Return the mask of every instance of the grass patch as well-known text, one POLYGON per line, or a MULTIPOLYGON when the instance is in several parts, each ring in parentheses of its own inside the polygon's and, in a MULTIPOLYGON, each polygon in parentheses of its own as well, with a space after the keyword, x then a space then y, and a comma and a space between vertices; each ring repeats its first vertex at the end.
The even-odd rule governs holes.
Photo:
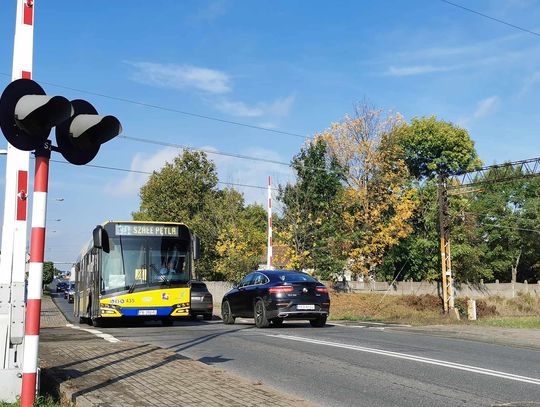
MULTIPOLYGON (((60 407, 61 405, 60 403, 56 401, 53 397, 49 396, 38 396, 34 404, 35 407, 60 407)), ((19 407, 20 405, 20 401, 13 403, 0 402, 0 407, 19 407)))
POLYGON ((529 316, 527 317, 500 317, 480 319, 477 321, 477 325, 498 327, 507 328, 517 328, 536 329, 540 329, 540 316, 529 316))
MULTIPOLYGON (((375 321, 419 325, 470 323, 467 319, 467 298, 456 298, 456 307, 460 313, 462 319, 459 321, 443 313, 442 299, 433 295, 386 295, 378 293, 343 293, 331 292, 331 313, 330 318, 334 320, 357 321, 375 321)), ((486 325, 505 327, 540 328, 540 298, 529 294, 523 294, 510 299, 499 297, 493 297, 476 300, 478 323, 486 325)))

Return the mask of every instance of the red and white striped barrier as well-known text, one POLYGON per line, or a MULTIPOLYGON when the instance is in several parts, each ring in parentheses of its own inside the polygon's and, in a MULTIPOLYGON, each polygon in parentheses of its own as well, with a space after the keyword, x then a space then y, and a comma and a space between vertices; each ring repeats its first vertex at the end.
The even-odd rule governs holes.
POLYGON ((272 269, 273 252, 272 247, 272 206, 271 183, 271 178, 269 175, 268 180, 268 227, 267 260, 267 268, 272 269))
POLYGON ((40 151, 36 151, 36 161, 32 213, 32 223, 28 285, 23 362, 23 369, 21 403, 21 407, 31 407, 34 403, 36 392, 38 358, 42 281, 46 224, 46 214, 50 150, 40 151))

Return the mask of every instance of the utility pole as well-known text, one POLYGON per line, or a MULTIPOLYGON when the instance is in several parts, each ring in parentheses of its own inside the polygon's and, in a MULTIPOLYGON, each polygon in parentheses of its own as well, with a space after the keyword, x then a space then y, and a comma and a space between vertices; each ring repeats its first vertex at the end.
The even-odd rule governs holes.
MULTIPOLYGON (((29 152, 20 150, 8 144, 6 165, 4 213, 2 232, 0 271, 0 384, 0 400, 13 402, 20 393, 22 378, 22 364, 25 306, 24 302, 25 282, 28 180, 29 160, 29 152)), ((32 79, 33 45, 34 0, 17 0, 12 73, 12 80, 24 78, 32 79)))
POLYGON ((450 233, 449 210, 448 197, 447 180, 442 174, 439 178, 438 187, 438 203, 439 215, 440 237, 441 269, 442 267, 442 289, 444 308, 444 312, 447 313, 454 308, 454 297, 453 280, 451 264, 450 239, 450 233))
POLYGON ((267 254, 267 268, 272 269, 273 267, 272 262, 273 258, 272 239, 272 206, 271 183, 271 178, 269 175, 268 180, 268 231, 267 254))

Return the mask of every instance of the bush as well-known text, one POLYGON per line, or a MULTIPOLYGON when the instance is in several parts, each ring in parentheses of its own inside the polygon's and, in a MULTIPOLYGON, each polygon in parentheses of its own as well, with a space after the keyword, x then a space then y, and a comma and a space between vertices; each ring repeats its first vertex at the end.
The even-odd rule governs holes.
POLYGON ((406 295, 401 298, 402 303, 406 306, 414 308, 417 311, 432 310, 437 309, 441 310, 443 305, 441 299, 436 296, 428 294, 422 295, 406 295))

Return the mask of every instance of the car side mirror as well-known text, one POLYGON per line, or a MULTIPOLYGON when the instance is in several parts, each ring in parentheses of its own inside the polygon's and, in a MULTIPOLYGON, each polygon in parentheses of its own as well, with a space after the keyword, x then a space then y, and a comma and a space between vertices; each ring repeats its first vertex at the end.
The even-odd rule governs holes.
POLYGON ((104 228, 100 225, 98 225, 93 231, 93 244, 94 248, 101 249, 105 252, 108 253, 110 252, 109 239, 108 234, 104 228))

